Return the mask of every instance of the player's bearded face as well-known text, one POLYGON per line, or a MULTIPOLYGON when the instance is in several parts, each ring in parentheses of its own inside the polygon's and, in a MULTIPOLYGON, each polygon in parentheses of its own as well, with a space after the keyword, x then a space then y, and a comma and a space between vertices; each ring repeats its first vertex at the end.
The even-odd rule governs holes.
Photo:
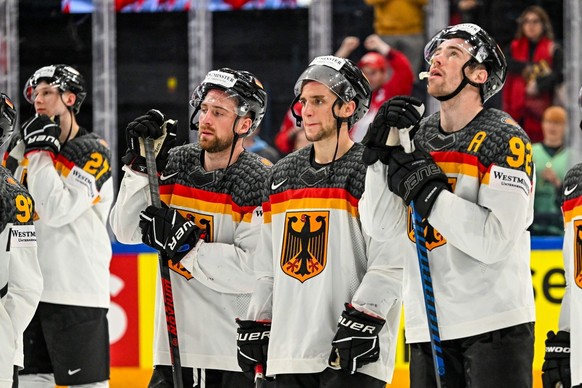
POLYGON ((236 108, 236 103, 232 98, 228 98, 224 92, 217 90, 210 90, 200 108, 199 125, 199 143, 202 149, 210 153, 215 153, 224 151, 231 148, 234 137, 233 132, 237 117, 235 112, 236 108))
POLYGON ((234 137, 232 131, 232 124, 228 130, 229 131, 224 131, 218 130, 209 125, 201 125, 199 131, 200 129, 199 145, 200 143, 201 148, 210 153, 215 153, 227 150, 232 146, 233 139, 234 137))

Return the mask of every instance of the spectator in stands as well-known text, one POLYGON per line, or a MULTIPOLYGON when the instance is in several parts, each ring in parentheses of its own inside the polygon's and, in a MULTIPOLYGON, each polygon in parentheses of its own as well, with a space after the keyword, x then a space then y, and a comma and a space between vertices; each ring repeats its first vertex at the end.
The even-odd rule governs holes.
POLYGON ((413 71, 416 74, 422 70, 423 62, 423 51, 425 40, 425 24, 424 26, 425 15, 424 6, 429 2, 426 0, 364 0, 366 4, 374 7, 374 31, 388 44, 404 53, 411 63, 413 71))
POLYGON ((557 106, 551 106, 544 111, 542 122, 543 141, 533 144, 533 160, 536 167, 536 182, 534 208, 534 221, 531 228, 531 233, 535 235, 563 235, 563 227, 560 206, 562 184, 569 166, 569 152, 564 143, 567 124, 567 114, 564 108, 557 106))
POLYGON ((296 119, 293 117, 292 110, 296 111, 300 111, 301 104, 297 102, 294 106, 287 110, 284 118, 279 130, 275 136, 274 142, 277 149, 282 155, 287 155, 295 150, 294 146, 294 142, 295 138, 297 132, 302 130, 302 128, 296 124, 296 119))
MULTIPOLYGON (((397 95, 411 95, 413 86, 414 74, 410 62, 404 54, 383 41, 377 34, 371 34, 364 40, 364 47, 369 51, 358 61, 358 66, 369 81, 373 91, 368 113, 351 128, 350 135, 351 139, 358 142, 362 140, 369 126, 382 104, 389 99, 397 95)), ((336 53, 337 56, 347 58, 360 45, 359 38, 347 36, 336 53)))
MULTIPOLYGON (((372 34, 365 39, 364 46, 369 51, 358 61, 358 66, 366 76, 372 88, 372 96, 368 113, 349 130, 351 139, 358 142, 362 140, 370 123, 371 123, 379 108, 385 101, 397 95, 411 95, 414 79, 413 71, 409 61, 403 53, 387 44, 377 34, 372 34)), ((289 109, 275 139, 275 144, 281 152, 287 154, 293 149, 293 142, 292 135, 298 130, 295 119, 289 109)), ((334 54, 339 57, 347 58, 360 46, 360 40, 354 36, 347 36, 342 42, 340 47, 334 54)), ((293 108, 298 115, 300 115, 300 104, 296 104, 293 108)))
POLYGON ((563 82, 563 50, 554 40, 553 30, 547 13, 540 6, 531 6, 525 9, 518 20, 519 27, 517 33, 506 54, 508 65, 508 76, 503 92, 503 109, 509 113, 524 129, 531 139, 532 143, 541 142, 543 138, 541 127, 542 115, 546 108, 554 103, 555 91, 563 82))
POLYGON ((451 24, 460 23, 474 23, 491 32, 499 46, 505 51, 515 36, 515 25, 520 15, 526 7, 533 5, 536 0, 455 0, 450 2, 452 9, 451 24))

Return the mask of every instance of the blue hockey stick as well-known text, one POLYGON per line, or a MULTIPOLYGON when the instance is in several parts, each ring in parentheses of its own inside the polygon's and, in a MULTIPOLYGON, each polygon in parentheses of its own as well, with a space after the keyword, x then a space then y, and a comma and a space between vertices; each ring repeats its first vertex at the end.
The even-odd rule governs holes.
MULTIPOLYGON (((428 258, 428 251, 424 231, 428 224, 428 222, 420 217, 416 211, 413 200, 410 205, 412 210, 412 219, 415 238, 415 242, 421 275, 423 293, 428 325, 437 386, 439 388, 446 388, 445 377, 445 367, 438 324, 432 280, 428 258)), ((409 134, 412 127, 398 130, 398 141, 403 147, 406 153, 410 153, 414 151, 415 146, 409 134)), ((424 105, 417 107, 420 116, 424 115, 424 105)), ((387 146, 389 141, 390 137, 387 141, 387 146)))
POLYGON ((445 367, 438 324, 432 281, 424 232, 427 222, 420 217, 415 209, 414 202, 411 202, 413 227, 414 228, 415 242, 421 275, 423 293, 428 323, 436 380, 438 388, 446 388, 445 377, 445 367))

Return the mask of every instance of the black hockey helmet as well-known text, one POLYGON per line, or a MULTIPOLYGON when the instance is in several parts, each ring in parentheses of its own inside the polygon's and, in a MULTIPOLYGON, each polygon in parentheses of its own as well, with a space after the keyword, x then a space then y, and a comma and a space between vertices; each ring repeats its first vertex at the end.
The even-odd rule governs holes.
POLYGON ((241 136, 246 137, 253 133, 259 126, 265 114, 267 106, 267 94, 261 82, 250 72, 235 70, 228 68, 220 68, 222 69, 210 71, 206 76, 202 83, 194 90, 190 100, 190 104, 194 109, 190 126, 194 130, 198 130, 198 121, 196 117, 201 105, 209 91, 215 89, 224 91, 228 96, 236 99, 237 103, 237 111, 234 112, 237 116, 242 117, 250 113, 252 121, 252 124, 248 132, 241 136))
MULTIPOLYGON (((301 93, 304 81, 315 81, 325 85, 345 103, 354 100, 356 104, 356 109, 351 118, 351 124, 355 123, 363 117, 369 110, 372 90, 369 82, 363 73, 353 61, 343 58, 329 55, 316 57, 299 77, 294 86, 294 93, 297 99, 301 93)), ((301 118, 296 112, 292 112, 296 119, 300 122, 301 118)))
POLYGON ((36 87, 41 81, 46 81, 49 85, 58 87, 61 92, 70 91, 76 95, 76 100, 72 108, 75 114, 79 113, 81 105, 86 97, 87 93, 85 87, 85 82, 83 76, 73 67, 63 64, 57 64, 43 67, 35 71, 33 75, 28 80, 25 85, 23 92, 25 98, 29 103, 34 104, 34 98, 33 94, 36 87))
POLYGON ((15 107, 13 103, 6 94, 0 92, 0 147, 10 140, 13 132, 16 121, 16 111, 15 107))
POLYGON ((468 47, 463 47, 472 57, 472 61, 485 65, 488 72, 488 78, 486 82, 480 86, 480 91, 484 102, 501 90, 505 82, 507 71, 507 63, 504 54, 496 42, 487 32, 477 25, 469 23, 465 23, 447 27, 436 34, 426 45, 424 49, 424 57, 426 62, 430 64, 435 51, 445 40, 457 38, 464 39, 468 47))

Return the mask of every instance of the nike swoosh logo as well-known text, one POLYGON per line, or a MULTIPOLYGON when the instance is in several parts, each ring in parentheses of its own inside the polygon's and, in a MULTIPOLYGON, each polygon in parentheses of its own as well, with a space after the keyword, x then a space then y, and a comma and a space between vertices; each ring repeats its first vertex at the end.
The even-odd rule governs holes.
POLYGON ((575 185, 571 188, 566 187, 564 191, 564 195, 567 196, 571 194, 576 190, 577 186, 578 185, 575 185))
POLYGON ((285 183, 288 179, 287 177, 286 179, 285 179, 280 182, 276 184, 273 182, 271 186, 271 189, 274 190, 278 189, 279 187, 285 183))
POLYGON ((81 368, 77 368, 79 369, 72 370, 68 370, 68 374, 71 375, 73 375, 81 371, 81 368))
POLYGON ((169 175, 165 175, 161 174, 159 179, 162 181, 164 181, 176 175, 177 173, 178 175, 178 172, 174 172, 176 173, 173 173, 169 175))

